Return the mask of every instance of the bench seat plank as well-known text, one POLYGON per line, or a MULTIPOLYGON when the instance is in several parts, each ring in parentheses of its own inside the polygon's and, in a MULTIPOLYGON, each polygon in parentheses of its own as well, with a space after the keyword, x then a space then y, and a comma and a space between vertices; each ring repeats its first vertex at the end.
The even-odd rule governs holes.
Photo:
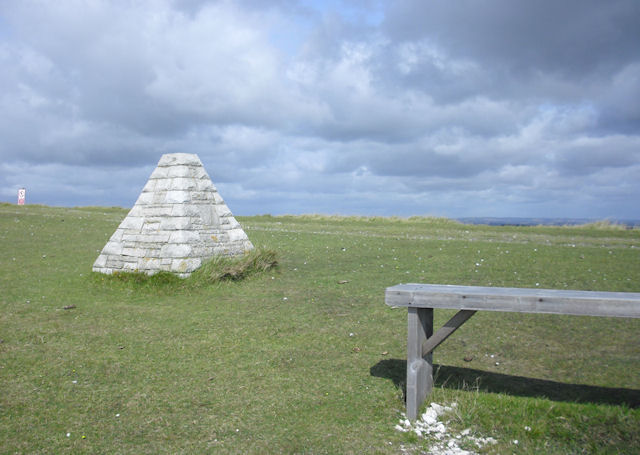
POLYGON ((385 301, 387 305, 394 307, 410 307, 509 312, 555 314, 586 316, 640 318, 640 293, 588 291, 487 287, 422 284, 400 284, 386 289, 385 301))

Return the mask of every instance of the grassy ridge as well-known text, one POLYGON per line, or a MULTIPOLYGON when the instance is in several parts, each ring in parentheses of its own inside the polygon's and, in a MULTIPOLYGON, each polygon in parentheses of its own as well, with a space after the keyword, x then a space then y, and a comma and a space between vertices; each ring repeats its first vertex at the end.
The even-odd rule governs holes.
MULTIPOLYGON (((400 445, 416 453, 429 448, 429 442, 394 430, 402 408, 407 314, 384 306, 384 288, 402 282, 411 282, 627 291, 640 292, 640 231, 597 227, 503 227, 469 226, 441 219, 404 219, 308 217, 251 217, 239 219, 256 247, 277 251, 280 267, 245 279, 203 286, 180 280, 141 284, 114 280, 90 273, 93 260, 127 212, 121 209, 0 206, 0 453, 400 453, 400 445)), ((475 434, 494 437, 499 443, 482 449, 490 453, 632 453, 640 451, 640 351, 637 320, 599 318, 479 313, 436 351, 435 360, 439 367, 433 401, 459 404, 450 424, 452 431, 471 428, 475 434)), ((452 313, 436 312, 436 324, 442 324, 452 313)))

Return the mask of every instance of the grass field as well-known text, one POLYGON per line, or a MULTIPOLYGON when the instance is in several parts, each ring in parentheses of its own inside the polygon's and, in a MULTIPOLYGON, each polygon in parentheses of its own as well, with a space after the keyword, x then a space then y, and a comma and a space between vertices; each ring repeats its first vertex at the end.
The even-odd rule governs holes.
MULTIPOLYGON (((403 408, 407 312, 384 305, 384 288, 403 282, 412 282, 640 292, 640 230, 626 230, 606 225, 579 227, 504 227, 470 226, 440 219, 408 219, 266 216, 239 218, 254 245, 277 251, 279 268, 240 280, 200 286, 192 280, 123 281, 91 273, 92 263, 127 211, 117 208, 57 208, 0 204, 0 453, 132 453, 304 453, 308 454, 427 453, 434 441, 396 430, 403 408)), ((483 453, 640 453, 640 320, 480 312, 435 351, 436 388, 426 403, 458 404, 446 417, 449 431, 493 438, 498 442, 473 449, 483 453)), ((442 324, 453 313, 436 311, 436 325, 442 324)))

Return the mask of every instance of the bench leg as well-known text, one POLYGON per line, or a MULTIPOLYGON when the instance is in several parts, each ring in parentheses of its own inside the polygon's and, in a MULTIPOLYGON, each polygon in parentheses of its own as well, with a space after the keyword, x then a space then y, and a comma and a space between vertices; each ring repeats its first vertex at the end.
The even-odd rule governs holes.
POLYGON ((408 307, 408 314, 407 374, 406 387, 406 398, 407 418, 414 421, 417 417, 419 409, 426 397, 431 392, 433 385, 433 378, 432 353, 422 358, 422 346, 426 339, 432 336, 433 332, 433 308, 422 308, 408 307))

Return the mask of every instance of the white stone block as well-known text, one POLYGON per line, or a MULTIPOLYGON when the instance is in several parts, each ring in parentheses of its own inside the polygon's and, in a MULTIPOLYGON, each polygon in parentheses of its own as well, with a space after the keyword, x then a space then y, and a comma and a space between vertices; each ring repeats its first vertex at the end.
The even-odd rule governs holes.
POLYGON ((176 205, 172 205, 172 210, 170 215, 174 217, 177 217, 190 216, 190 214, 186 212, 188 212, 188 206, 185 204, 174 204, 176 205))
POLYGON ((191 217, 183 216, 185 217, 174 217, 166 218, 162 219, 159 225, 159 229, 164 230, 174 230, 191 229, 192 225, 191 217))
POLYGON ((173 210, 173 205, 158 204, 153 205, 147 205, 142 208, 142 212, 146 218, 150 218, 154 217, 159 218, 164 218, 171 215, 173 210))
POLYGON ((248 239, 248 238, 244 231, 240 229, 233 229, 228 232, 228 237, 229 241, 233 242, 240 241, 244 241, 248 239))
POLYGON ((139 196, 135 204, 138 205, 144 205, 142 206, 149 204, 153 202, 153 199, 154 193, 150 193, 144 192, 139 195, 139 196))
POLYGON ((168 172, 168 168, 159 166, 155 168, 150 177, 150 179, 163 179, 167 177, 168 172))
POLYGON ((155 245, 149 248, 149 244, 144 244, 144 245, 140 247, 144 249, 144 257, 149 258, 154 258, 159 259, 161 258, 160 253, 162 245, 155 245))
POLYGON ((170 188, 172 190, 184 190, 182 191, 197 190, 197 181, 193 178, 186 178, 180 177, 171 179, 170 188))
POLYGON ((156 232, 159 230, 160 226, 160 221, 148 221, 143 224, 141 231, 143 235, 147 234, 151 234, 156 232))
POLYGON ((144 216, 143 206, 139 205, 134 205, 134 206, 129 212, 126 217, 130 216, 139 217, 144 216))
POLYGON ((167 178, 160 181, 157 186, 157 189, 162 190, 169 190, 171 189, 172 181, 173 179, 168 177, 167 178))
POLYGON ((122 249, 122 255, 126 257, 135 257, 137 258, 144 257, 144 250, 140 248, 134 247, 126 247, 122 249))
POLYGON ((188 259, 178 259, 173 261, 171 267, 172 272, 184 273, 188 273, 192 272, 201 265, 201 259, 197 258, 190 258, 188 259))
POLYGON ((207 258, 213 255, 213 248, 212 244, 207 246, 206 244, 201 243, 197 244, 193 244, 192 249, 191 258, 207 258))
POLYGON ((118 270, 122 269, 124 262, 121 258, 120 260, 121 256, 110 256, 107 258, 107 262, 106 267, 111 269, 118 270))
POLYGON ((214 194, 215 196, 215 189, 213 185, 210 180, 201 179, 196 181, 197 182, 196 191, 205 192, 211 195, 210 200, 214 201, 215 199, 214 194))
POLYGON ((216 243, 219 245, 223 245, 229 243, 229 239, 227 234, 226 231, 219 231, 215 237, 216 237, 217 241, 216 243))
POLYGON ((109 242, 119 242, 122 240, 124 232, 123 229, 119 228, 112 234, 112 235, 110 239, 109 238, 109 242))
POLYGON ((162 257, 173 258, 185 258, 190 257, 192 249, 190 245, 184 244, 167 244, 162 246, 160 253, 162 257))
POLYGON ((140 269, 149 270, 160 270, 161 268, 161 263, 160 259, 155 258, 151 258, 145 257, 140 262, 140 269))
POLYGON ((123 271, 134 272, 139 270, 139 268, 137 262, 125 262, 122 267, 123 271))
POLYGON ((200 243, 200 237, 198 233, 194 231, 178 230, 179 231, 172 232, 169 239, 169 243, 177 244, 196 243, 200 243))
POLYGON ((120 229, 129 229, 139 231, 142 227, 144 220, 143 218, 139 217, 132 216, 130 217, 126 217, 122 222, 120 225, 120 229))
POLYGON ((204 167, 195 167, 193 173, 193 177, 199 180, 203 181, 207 181, 211 183, 212 183, 211 180, 204 167))
POLYGON ((142 192, 144 193, 148 192, 152 192, 155 190, 157 179, 150 179, 150 181, 149 179, 144 187, 143 186, 142 192))
POLYGON ((214 198, 213 193, 206 191, 193 191, 191 194, 191 200, 195 202, 204 203, 210 203, 214 204, 214 198))
POLYGON ((141 237, 140 234, 136 233, 126 233, 122 236, 121 243, 124 244, 129 244, 133 243, 134 244, 139 242, 141 237))
POLYGON ((152 204, 164 204, 171 201, 167 201, 167 195, 168 191, 156 191, 153 193, 147 193, 152 195, 151 200, 147 203, 152 204))
POLYGON ((166 199, 165 199, 167 203, 174 203, 179 204, 184 203, 190 201, 191 197, 190 196, 190 192, 186 191, 175 190, 171 190, 166 192, 166 199))
POLYGON ((240 223, 234 218, 236 217, 228 217, 226 218, 228 221, 228 229, 242 229, 240 223))
POLYGON ((210 205, 196 205, 197 209, 197 215, 201 222, 201 225, 206 226, 214 226, 218 224, 219 218, 214 206, 210 205))
POLYGON ((191 169, 189 166, 181 165, 178 165, 168 168, 167 177, 171 178, 184 177, 191 177, 192 175, 191 169))
POLYGON ((161 231, 163 232, 156 233, 148 237, 148 242, 152 244, 156 244, 160 246, 157 247, 160 247, 162 243, 163 244, 168 242, 170 237, 171 232, 169 231, 161 231))
POLYGON ((198 166, 203 166, 200 160, 196 154, 180 153, 173 153, 171 154, 166 154, 162 156, 157 166, 173 166, 177 165, 198 166))
POLYGON ((114 255, 114 256, 121 255, 123 247, 122 247, 121 243, 117 242, 108 242, 105 246, 102 251, 102 254, 109 256, 114 255))
POLYGON ((100 254, 96 260, 93 265, 94 268, 98 267, 101 268, 106 266, 107 258, 104 254, 100 254))

